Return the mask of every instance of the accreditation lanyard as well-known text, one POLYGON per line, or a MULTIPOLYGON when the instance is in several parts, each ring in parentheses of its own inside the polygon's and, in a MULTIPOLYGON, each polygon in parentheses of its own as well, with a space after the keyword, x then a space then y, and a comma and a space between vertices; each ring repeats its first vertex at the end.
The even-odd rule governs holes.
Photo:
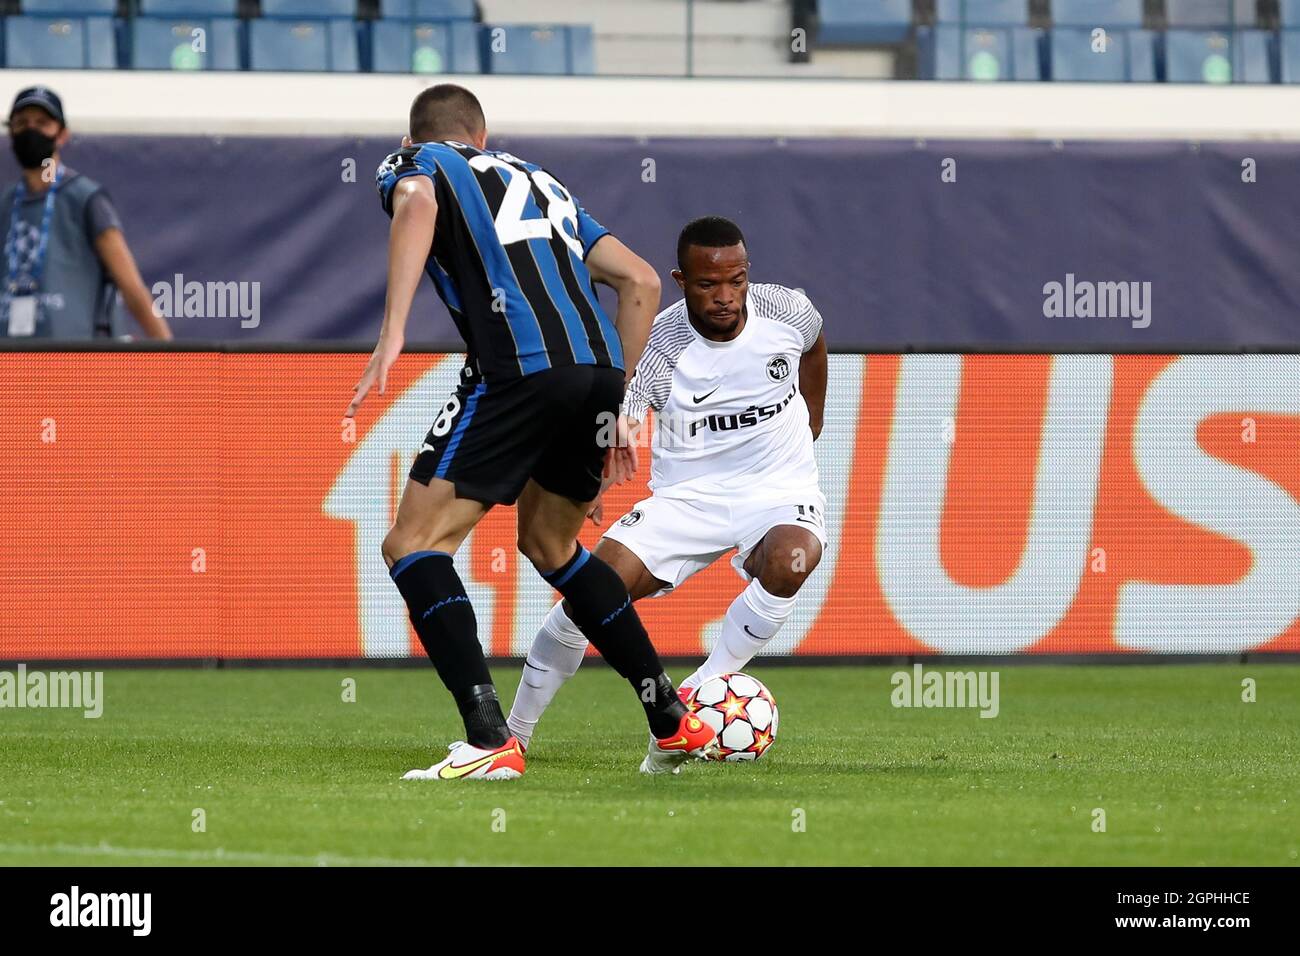
MULTIPOLYGON (((5 248, 7 263, 6 289, 12 296, 19 293, 18 277, 19 273, 18 236, 22 223, 21 208, 26 199, 25 183, 21 181, 16 186, 12 201, 11 220, 5 248)), ((47 253, 57 190, 63 171, 59 167, 46 194, 37 249, 30 276, 33 283, 39 288, 47 253)))

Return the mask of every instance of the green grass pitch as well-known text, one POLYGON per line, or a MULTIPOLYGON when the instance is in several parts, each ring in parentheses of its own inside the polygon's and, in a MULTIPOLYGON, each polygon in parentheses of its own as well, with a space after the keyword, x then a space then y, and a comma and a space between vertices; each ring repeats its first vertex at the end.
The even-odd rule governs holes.
MULTIPOLYGON (((433 670, 109 670, 104 674, 105 712, 97 721, 66 710, 0 710, 0 865, 145 864, 743 864, 1296 865, 1300 844, 1300 665, 1003 666, 1000 716, 982 720, 974 709, 895 709, 890 702, 892 667, 753 666, 749 669, 769 684, 781 709, 780 736, 771 751, 755 765, 692 764, 676 777, 644 778, 636 770, 645 747, 642 718, 630 689, 605 667, 586 667, 563 691, 541 725, 524 779, 513 782, 401 782, 403 771, 432 763, 461 729, 433 670), (1242 702, 1244 677, 1256 679, 1258 701, 1242 702), (342 701, 343 680, 356 679, 356 702, 342 701), (1105 810, 1105 832, 1094 832, 1094 809, 1105 810), (203 810, 205 832, 195 832, 195 810, 203 810)), ((518 670, 499 668, 495 675, 504 697, 512 696, 518 670)))

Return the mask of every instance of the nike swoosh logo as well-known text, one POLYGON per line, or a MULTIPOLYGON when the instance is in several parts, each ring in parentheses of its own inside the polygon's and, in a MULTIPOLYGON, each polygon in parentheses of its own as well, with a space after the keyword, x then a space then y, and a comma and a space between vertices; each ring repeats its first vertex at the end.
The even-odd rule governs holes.
POLYGON ((419 453, 422 453, 426 451, 430 451, 431 452, 435 450, 433 446, 427 443, 423 443, 420 448, 419 453))
POLYGON ((450 765, 439 771, 439 777, 443 779, 457 779, 493 761, 500 754, 494 753, 467 764, 459 766, 450 765))
POLYGON ((756 640, 762 641, 766 639, 764 639, 750 631, 747 625, 741 625, 744 632, 756 640))
POLYGON ((658 741, 658 745, 661 750, 677 749, 688 745, 688 739, 684 736, 671 741, 658 741))
POLYGON ((719 385, 712 390, 706 393, 702 396, 693 396, 694 403, 699 404, 710 396, 720 388, 719 385))

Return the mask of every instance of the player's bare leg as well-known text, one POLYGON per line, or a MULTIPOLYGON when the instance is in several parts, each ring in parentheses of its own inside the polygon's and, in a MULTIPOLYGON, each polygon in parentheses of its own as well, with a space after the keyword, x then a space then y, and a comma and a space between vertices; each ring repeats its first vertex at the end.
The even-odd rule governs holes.
POLYGON ((597 544, 593 552, 612 567, 624 582, 634 602, 668 587, 668 583, 658 579, 647 569, 641 559, 623 544, 610 538, 602 538, 597 544))
POLYGON ((687 711, 678 698, 635 611, 626 584, 605 561, 584 549, 576 538, 592 502, 578 502, 547 491, 531 480, 518 499, 519 547, 549 583, 564 595, 576 624, 607 662, 632 685, 643 706, 651 734, 650 752, 642 766, 643 773, 675 772, 686 758, 715 744, 714 732, 687 711))
POLYGON ((811 532, 796 525, 779 525, 770 529, 746 560, 745 571, 759 580, 770 593, 783 597, 793 597, 819 563, 823 550, 820 540, 811 532))
POLYGON ((450 755, 427 769, 409 771, 406 779, 511 779, 523 773, 522 749, 510 737, 477 635, 475 614, 453 565, 452 556, 489 507, 481 502, 456 497, 453 483, 433 477, 427 486, 411 479, 406 484, 395 521, 381 547, 393 579, 407 604, 415 630, 446 687, 452 693, 465 724, 467 741, 452 744, 450 755))
POLYGON ((446 480, 433 477, 427 486, 411 479, 406 482, 393 526, 383 541, 382 548, 385 560, 390 569, 401 559, 418 551, 430 550, 454 553, 472 529, 489 509, 483 502, 456 497, 454 485, 446 480))
MULTIPOLYGON (((589 642, 573 621, 566 601, 559 601, 551 608, 536 636, 526 658, 520 683, 507 721, 511 731, 525 748, 529 745, 541 716, 561 687, 579 669, 589 642)), ((648 571, 639 557, 621 543, 608 538, 601 538, 592 553, 610 566, 623 582, 634 602, 667 586, 648 571)))
POLYGON ((693 689, 711 676, 741 670, 780 629, 793 610, 796 594, 820 561, 823 546, 817 536, 807 529, 792 523, 772 527, 746 559, 745 570, 753 579, 731 604, 724 619, 722 632, 706 661, 680 684, 683 690, 693 689))

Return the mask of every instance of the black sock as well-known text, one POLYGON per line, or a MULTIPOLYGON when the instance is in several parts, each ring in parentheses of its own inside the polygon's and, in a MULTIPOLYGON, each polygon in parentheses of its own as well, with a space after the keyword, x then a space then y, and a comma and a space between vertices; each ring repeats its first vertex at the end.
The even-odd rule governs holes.
POLYGON ((404 556, 392 566, 390 574, 407 604, 415 630, 445 686, 452 693, 465 724, 467 742, 476 747, 493 748, 504 744, 509 734, 477 635, 476 617, 450 555, 443 552, 421 551, 404 556))
POLYGON ((564 596, 571 619, 609 664, 632 685, 642 703, 652 734, 661 738, 674 734, 685 711, 633 606, 625 585, 614 570, 579 544, 575 555, 561 567, 542 576, 564 596))
POLYGON ((474 685, 462 696, 457 696, 457 705, 466 727, 466 740, 473 746, 490 749, 501 746, 510 735, 494 686, 490 684, 474 685))

